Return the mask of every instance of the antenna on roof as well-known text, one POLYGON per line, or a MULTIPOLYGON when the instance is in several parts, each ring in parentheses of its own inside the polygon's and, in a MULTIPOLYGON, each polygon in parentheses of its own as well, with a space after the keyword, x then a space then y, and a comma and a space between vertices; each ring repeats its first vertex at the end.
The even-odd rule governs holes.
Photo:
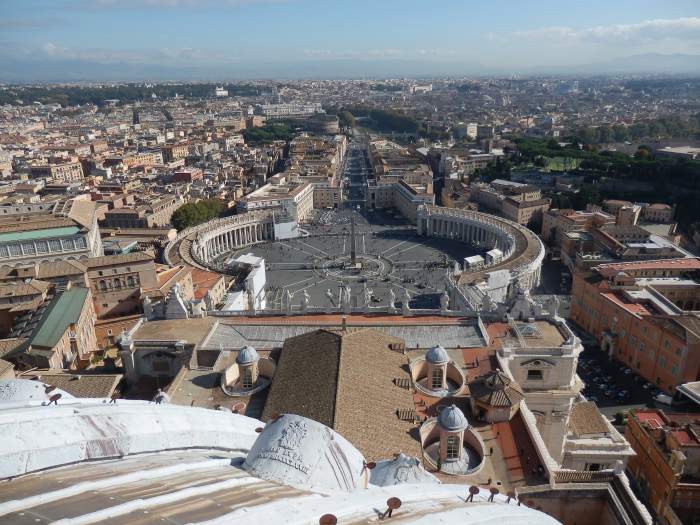
POLYGON ((473 499, 475 495, 479 494, 480 490, 478 486, 472 485, 471 487, 470 485, 469 490, 468 489, 469 494, 466 499, 465 502, 473 502, 473 499))
POLYGON ((499 494, 499 489, 495 487, 491 487, 490 490, 490 495, 488 499, 489 502, 493 502, 495 497, 495 495, 499 494))
POLYGON ((324 514, 319 520, 319 525, 336 525, 337 523, 337 518, 335 515, 331 514, 324 514))

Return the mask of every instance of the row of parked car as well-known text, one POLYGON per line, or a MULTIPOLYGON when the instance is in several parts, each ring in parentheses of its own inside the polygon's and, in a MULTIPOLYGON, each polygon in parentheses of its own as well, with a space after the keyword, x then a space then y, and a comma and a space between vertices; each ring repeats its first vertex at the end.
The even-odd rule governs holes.
POLYGON ((637 375, 630 368, 622 367, 612 373, 609 366, 605 368, 599 359, 592 357, 587 358, 581 357, 579 361, 578 373, 585 383, 584 394, 590 401, 599 402, 604 398, 610 404, 624 404, 633 401, 636 396, 641 404, 646 400, 663 394, 656 386, 637 375))

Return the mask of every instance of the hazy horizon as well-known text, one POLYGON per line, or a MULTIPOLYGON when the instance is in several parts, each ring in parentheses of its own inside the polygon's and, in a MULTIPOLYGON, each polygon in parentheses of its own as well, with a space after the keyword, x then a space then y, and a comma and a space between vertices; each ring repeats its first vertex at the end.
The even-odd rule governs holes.
POLYGON ((673 2, 621 0, 613 3, 595 0, 582 4, 569 1, 537 0, 524 7, 504 0, 489 3, 447 0, 436 5, 418 0, 370 2, 365 0, 347 2, 300 0, 10 0, 1 7, 0 34, 0 82, 120 80, 227 80, 261 78, 347 78, 351 77, 531 74, 697 73, 700 69, 700 6, 697 1, 681 0, 673 2))

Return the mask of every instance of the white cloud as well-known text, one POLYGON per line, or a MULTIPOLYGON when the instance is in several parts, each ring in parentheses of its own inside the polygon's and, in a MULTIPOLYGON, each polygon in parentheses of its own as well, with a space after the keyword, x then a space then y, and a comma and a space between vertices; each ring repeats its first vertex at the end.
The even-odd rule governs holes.
POLYGON ((218 51, 206 49, 182 48, 138 49, 117 49, 83 48, 79 50, 61 47, 51 42, 46 42, 34 50, 27 50, 29 55, 41 55, 45 58, 71 60, 79 60, 102 63, 122 62, 132 64, 166 63, 179 64, 184 62, 208 64, 232 62, 237 59, 229 54, 218 51))
POLYGON ((632 24, 619 24, 578 29, 566 26, 541 28, 532 30, 518 31, 510 35, 517 38, 534 39, 553 42, 624 43, 645 43, 663 40, 700 40, 700 17, 684 17, 675 19, 654 19, 632 24))

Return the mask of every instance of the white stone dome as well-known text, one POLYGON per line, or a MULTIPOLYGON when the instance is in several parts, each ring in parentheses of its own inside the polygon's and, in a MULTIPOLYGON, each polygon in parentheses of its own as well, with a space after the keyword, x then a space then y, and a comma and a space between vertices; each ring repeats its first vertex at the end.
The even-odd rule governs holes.
POLYGON ((251 364, 259 360, 259 356, 255 348, 251 346, 244 346, 240 351, 236 359, 236 363, 242 365, 251 364))
POLYGON ((469 425, 466 418, 461 410, 454 404, 443 409, 438 416, 438 425, 443 429, 450 432, 458 432, 466 429, 469 425))
POLYGON ((284 414, 266 425, 255 442, 246 459, 244 466, 252 475, 268 480, 299 488, 321 492, 353 491, 366 488, 367 477, 364 457, 354 446, 333 430, 316 421, 292 414, 284 414))
POLYGON ((45 384, 38 380, 18 379, 7 379, 0 381, 0 403, 5 403, 31 401, 43 401, 48 402, 51 396, 60 393, 62 399, 73 399, 74 396, 60 389, 45 384), (50 391, 46 392, 48 386, 50 391))
POLYGON ((377 486, 390 486, 411 483, 418 483, 439 484, 440 482, 437 478, 425 470, 418 459, 401 453, 399 453, 393 460, 377 461, 375 468, 371 470, 370 483, 377 486))
POLYGON ((442 346, 438 345, 431 348, 426 352, 425 356, 425 360, 433 364, 444 364, 449 362, 450 360, 449 356, 445 349, 442 346))

